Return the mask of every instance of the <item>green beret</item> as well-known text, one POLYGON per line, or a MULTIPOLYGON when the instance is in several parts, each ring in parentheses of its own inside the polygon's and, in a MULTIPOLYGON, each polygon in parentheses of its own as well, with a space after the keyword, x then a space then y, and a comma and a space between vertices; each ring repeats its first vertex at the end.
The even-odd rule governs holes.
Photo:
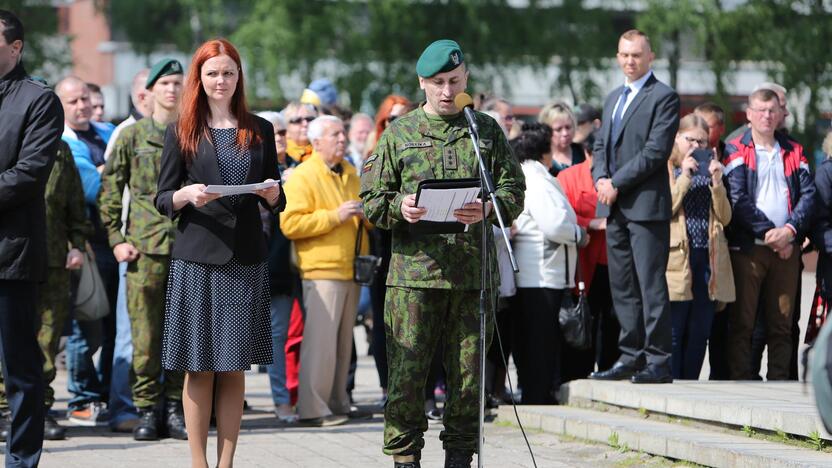
POLYGON ((179 61, 171 58, 167 58, 161 60, 154 64, 149 73, 146 83, 146 89, 152 88, 155 83, 159 78, 170 75, 184 74, 183 67, 179 61))
POLYGON ((445 39, 432 42, 423 52, 417 62, 416 69, 418 76, 425 78, 431 77, 437 74, 450 71, 456 68, 464 62, 464 56, 458 43, 452 40, 445 39))

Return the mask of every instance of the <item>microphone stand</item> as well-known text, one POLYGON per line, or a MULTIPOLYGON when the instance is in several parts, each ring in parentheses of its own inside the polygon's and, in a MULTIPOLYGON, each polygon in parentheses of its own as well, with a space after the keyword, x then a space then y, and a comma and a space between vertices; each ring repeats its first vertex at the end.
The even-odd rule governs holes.
POLYGON ((489 226, 486 217, 486 208, 485 195, 491 200, 508 252, 512 267, 515 273, 519 271, 510 242, 506 233, 505 226, 497 201, 492 177, 482 157, 479 147, 478 127, 473 111, 466 107, 464 112, 469 123, 469 132, 478 162, 478 166, 481 183, 481 199, 483 203, 482 213, 483 211, 481 245, 481 285, 479 309, 480 317, 480 336, 479 340, 480 348, 479 384, 480 389, 478 437, 478 468, 484 468, 484 445, 485 391, 486 339, 486 315, 488 300, 487 268, 488 264, 488 230, 489 226))

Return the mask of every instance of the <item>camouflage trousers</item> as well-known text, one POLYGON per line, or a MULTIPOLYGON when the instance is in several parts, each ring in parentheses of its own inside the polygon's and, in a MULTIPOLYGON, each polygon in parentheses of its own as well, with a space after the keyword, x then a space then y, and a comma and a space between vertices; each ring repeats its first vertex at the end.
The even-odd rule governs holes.
MULTIPOLYGON (((425 386, 433 355, 441 339, 444 346, 444 364, 447 380, 444 428, 440 435, 444 449, 477 450, 479 398, 479 291, 458 291, 454 290, 388 287, 385 302, 385 326, 389 369, 388 400, 385 410, 384 453, 388 455, 407 455, 419 453, 424 445, 423 435, 429 426, 424 411, 425 386)), ((489 342, 493 326, 488 325, 486 338, 489 342)))
MULTIPOLYGON (((59 267, 50 267, 47 271, 47 282, 38 288, 39 318, 40 323, 37 338, 40 347, 44 357, 44 363, 43 372, 45 387, 44 403, 47 410, 51 408, 54 403, 54 390, 51 385, 56 375, 55 360, 58 350, 61 334, 69 315, 70 289, 70 271, 59 267)), ((0 410, 7 410, 8 406, 2 374, 0 372, 0 410)))
POLYGON ((139 409, 146 409, 154 406, 161 402, 163 397, 169 400, 181 401, 184 375, 180 372, 172 371, 163 371, 161 362, 162 352, 162 336, 164 325, 165 295, 169 266, 169 255, 153 255, 142 253, 138 259, 128 264, 126 278, 127 311, 130 319, 133 354, 131 374, 131 383, 134 406, 139 409))

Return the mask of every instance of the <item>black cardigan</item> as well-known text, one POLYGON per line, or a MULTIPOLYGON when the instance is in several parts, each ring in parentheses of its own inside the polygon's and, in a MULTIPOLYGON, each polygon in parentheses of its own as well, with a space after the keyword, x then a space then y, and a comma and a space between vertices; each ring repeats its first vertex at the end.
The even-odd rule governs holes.
MULTIPOLYGON (((189 164, 184 161, 174 124, 167 127, 155 201, 155 205, 160 213, 178 221, 176 234, 171 254, 175 258, 202 263, 219 265, 226 264, 233 256, 242 264, 254 264, 267 260, 268 250, 257 203, 261 203, 268 209, 277 212, 284 210, 286 201, 282 189, 276 208, 270 207, 263 198, 256 195, 242 195, 239 203, 233 208, 228 198, 223 197, 198 208, 189 203, 177 212, 173 207, 173 193, 185 186, 197 183, 223 185, 215 149, 210 139, 204 136, 200 138, 196 156, 189 164)), ((268 178, 280 180, 273 134, 273 126, 266 120, 253 115, 256 122, 262 142, 251 146, 250 151, 251 161, 245 184, 258 183, 268 178)))

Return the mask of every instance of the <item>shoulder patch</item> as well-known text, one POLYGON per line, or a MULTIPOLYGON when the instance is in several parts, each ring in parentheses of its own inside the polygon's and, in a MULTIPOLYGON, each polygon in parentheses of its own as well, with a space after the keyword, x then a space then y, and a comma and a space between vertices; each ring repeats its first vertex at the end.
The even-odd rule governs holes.
POLYGON ((417 141, 415 142, 406 142, 400 145, 398 149, 402 150, 410 148, 421 148, 432 147, 432 141, 417 141))

